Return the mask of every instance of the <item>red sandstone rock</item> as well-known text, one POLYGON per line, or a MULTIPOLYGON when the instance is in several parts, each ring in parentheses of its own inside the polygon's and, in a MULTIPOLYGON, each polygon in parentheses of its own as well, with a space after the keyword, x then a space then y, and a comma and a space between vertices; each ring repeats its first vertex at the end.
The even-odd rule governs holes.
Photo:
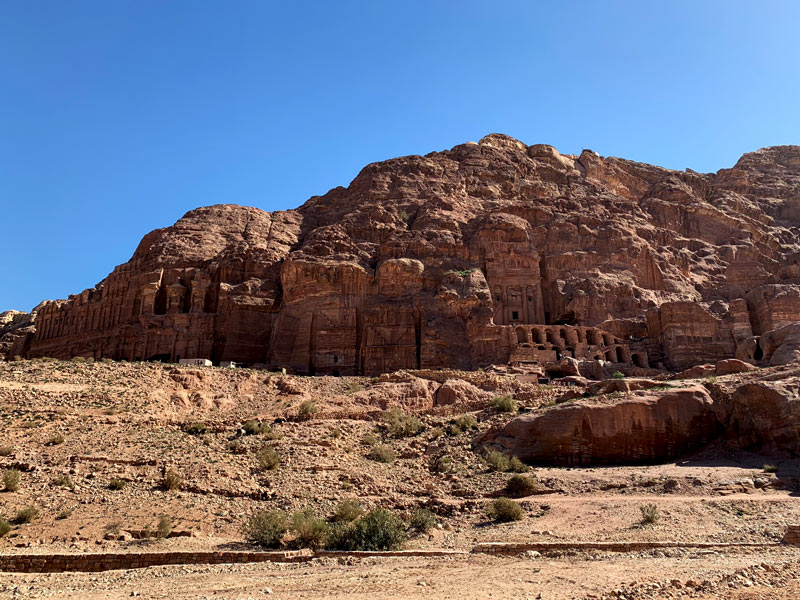
POLYGON ((715 366, 715 374, 718 376, 740 373, 754 370, 757 368, 749 363, 736 359, 723 359, 725 360, 718 361, 715 366))
POLYGON ((192 210, 172 226, 146 234, 129 263, 119 266, 94 288, 65 300, 44 303, 38 312, 36 330, 17 345, 25 355, 68 358, 76 355, 132 360, 198 358, 282 367, 307 374, 375 374, 397 369, 448 368, 473 369, 498 363, 545 370, 550 378, 565 375, 577 358, 581 374, 601 378, 622 367, 646 375, 649 367, 680 369, 733 357, 754 362, 771 360, 758 337, 800 319, 800 242, 800 146, 770 147, 742 157, 734 168, 714 174, 675 171, 584 151, 580 156, 564 156, 548 145, 527 146, 511 137, 493 134, 479 141, 423 156, 409 156, 369 165, 347 186, 310 199, 297 210, 268 213, 252 208, 224 204, 192 210))
POLYGON ((764 380, 747 382, 736 388, 730 397, 715 404, 719 419, 725 425, 727 441, 733 446, 750 450, 787 453, 792 456, 800 455, 800 373, 785 374, 781 380, 776 381, 764 380))
POLYGON ((702 364, 690 368, 680 372, 669 378, 674 380, 689 379, 695 379, 716 376, 716 367, 712 364, 702 364))
POLYGON ((491 399, 491 394, 482 390, 468 382, 458 379, 449 379, 442 384, 436 392, 435 401, 436 405, 470 404, 491 399))
POLYGON ((700 385, 676 390, 643 391, 619 400, 586 399, 555 407, 542 414, 518 416, 500 430, 490 431, 478 442, 528 461, 568 465, 613 464, 661 461, 677 457, 698 448, 712 440, 719 434, 720 426, 712 407, 713 401, 707 390, 700 385))

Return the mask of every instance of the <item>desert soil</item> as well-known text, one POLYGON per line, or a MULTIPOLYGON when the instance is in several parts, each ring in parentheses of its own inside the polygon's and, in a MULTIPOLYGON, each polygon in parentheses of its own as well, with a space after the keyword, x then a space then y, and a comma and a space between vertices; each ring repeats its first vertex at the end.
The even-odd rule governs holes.
MULTIPOLYGON (((580 550, 506 557, 472 554, 433 558, 319 558, 299 564, 187 565, 94 573, 26 574, 0 573, 0 598, 120 598, 129 596, 183 598, 382 598, 397 597, 468 598, 579 598, 600 597, 800 598, 800 548, 778 545, 788 524, 800 524, 800 460, 738 453, 714 445, 679 462, 657 465, 591 468, 533 468, 540 487, 535 495, 519 499, 526 518, 511 524, 493 524, 486 518, 487 503, 500 494, 510 474, 490 471, 473 446, 474 435, 511 418, 482 406, 449 406, 446 411, 421 410, 422 432, 403 439, 388 438, 378 407, 363 392, 376 385, 403 379, 403 374, 378 379, 286 376, 261 371, 179 367, 159 364, 91 363, 36 360, 0 363, 0 469, 18 468, 22 474, 18 491, 0 493, 0 516, 9 519, 26 506, 35 506, 40 516, 0 538, 0 554, 24 553, 207 550, 243 547, 242 522, 254 509, 312 509, 326 517, 342 498, 356 497, 366 506, 383 506, 404 514, 423 506, 437 514, 437 525, 430 533, 410 538, 405 548, 468 550, 483 542, 534 542, 648 541, 744 543, 758 546, 709 549, 676 548, 622 553, 580 550), (161 515, 168 515, 182 536, 161 540, 131 540, 132 534, 155 526, 161 515), (375 462, 365 456, 376 439, 392 447, 399 457, 392 465, 375 462), (268 444, 282 457, 279 469, 263 471, 257 465, 256 452, 268 444), (467 411, 478 420, 478 429, 454 435, 446 433, 454 417, 467 411), (273 436, 242 434, 242 422, 254 418, 273 424, 273 436), (161 479, 170 468, 184 479, 180 491, 163 491, 161 479), (661 516, 655 524, 642 525, 640 507, 655 503, 661 516), (318 411, 308 420, 297 419, 300 404, 312 400, 318 411), (439 473, 434 466, 443 455, 453 458, 453 472, 439 473), (108 488, 112 478, 126 482, 120 491, 108 488), (207 432, 195 436, 186 431, 201 423, 207 432), (778 473, 764 473, 766 462, 776 467, 778 473)), ((554 391, 539 385, 522 395, 521 410, 548 410, 554 391)))

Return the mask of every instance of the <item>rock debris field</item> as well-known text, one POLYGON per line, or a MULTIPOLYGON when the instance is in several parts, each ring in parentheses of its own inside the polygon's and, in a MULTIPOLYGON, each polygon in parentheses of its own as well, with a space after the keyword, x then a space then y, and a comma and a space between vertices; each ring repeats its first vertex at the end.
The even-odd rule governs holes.
MULTIPOLYGON (((516 467, 491 458, 492 444, 513 420, 542 417, 575 404, 558 402, 564 390, 525 381, 505 372, 400 371, 375 377, 300 377, 261 370, 39 359, 0 363, 0 462, 6 491, 0 492, 0 515, 10 528, 0 539, 0 555, 25 555, 253 550, 242 529, 249 516, 261 510, 313 511, 320 520, 330 520, 344 499, 356 500, 364 511, 379 507, 391 511, 403 528, 404 549, 455 551, 446 556, 323 556, 294 563, 187 564, 87 573, 0 573, 0 598, 320 598, 324 597, 541 598, 796 598, 800 593, 800 547, 782 543, 788 526, 800 523, 800 462, 785 452, 742 450, 727 430, 676 460, 653 464, 516 467), (503 522, 489 515, 490 504, 506 495, 521 509, 521 519, 503 522), (541 544, 541 548, 501 556, 472 551, 487 543, 541 544), (585 547, 588 542, 649 543, 653 546, 621 552, 585 547), (529 487, 511 495, 508 481, 516 475, 527 479, 529 487), (429 402, 447 384, 447 403, 429 402)), ((714 404, 726 391, 771 378, 791 381, 791 366, 687 380, 662 380, 641 386, 707 389, 714 404)), ((290 527, 279 543, 282 549, 300 548, 304 542, 290 527)), ((639 389, 610 392, 618 402, 637 397, 639 389)))

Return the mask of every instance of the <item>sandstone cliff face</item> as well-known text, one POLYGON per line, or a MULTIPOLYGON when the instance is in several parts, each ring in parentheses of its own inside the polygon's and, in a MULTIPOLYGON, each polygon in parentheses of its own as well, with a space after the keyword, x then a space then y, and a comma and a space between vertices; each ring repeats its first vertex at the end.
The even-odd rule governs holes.
POLYGON ((173 226, 147 234, 131 258, 90 291, 41 306, 28 355, 66 357, 77 355, 134 360, 203 357, 288 368, 299 373, 374 374, 401 368, 475 368, 493 363, 539 364, 558 374, 558 362, 567 357, 599 362, 607 369, 681 368, 731 357, 757 362, 771 359, 759 338, 800 318, 800 146, 768 148, 744 156, 735 167, 712 174, 674 171, 584 151, 580 156, 566 156, 547 145, 528 146, 507 136, 494 135, 441 152, 400 158, 366 166, 350 185, 310 199, 297 210, 270 213, 227 204, 192 210, 173 226))

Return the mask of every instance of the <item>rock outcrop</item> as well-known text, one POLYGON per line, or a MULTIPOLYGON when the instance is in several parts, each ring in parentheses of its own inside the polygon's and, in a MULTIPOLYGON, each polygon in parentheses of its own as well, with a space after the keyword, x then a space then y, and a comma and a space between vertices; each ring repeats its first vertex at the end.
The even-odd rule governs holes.
POLYGON ((583 151, 579 156, 563 155, 549 145, 528 146, 507 136, 494 134, 441 152, 395 159, 366 166, 347 188, 336 188, 294 210, 271 212, 223 204, 190 211, 173 226, 147 233, 132 257, 96 286, 66 300, 46 302, 40 309, 25 355, 173 361, 198 357, 280 367, 306 374, 374 374, 404 368, 476 368, 493 364, 537 365, 550 377, 561 377, 564 357, 595 365, 579 371, 605 377, 616 370, 647 376, 652 368, 680 369, 733 357, 761 364, 772 360, 760 341, 763 336, 800 318, 800 146, 769 147, 742 157, 734 167, 712 174, 681 172, 583 151))
POLYGON ((26 356, 30 349, 30 343, 34 335, 37 306, 31 313, 19 311, 7 311, 0 314, 0 358, 5 357, 12 358, 26 356))
MULTIPOLYGON (((571 466, 609 464, 660 462, 678 458, 715 440, 723 440, 730 448, 792 456, 800 456, 800 368, 789 371, 766 373, 746 371, 721 383, 696 384, 677 389, 649 389, 623 394, 615 393, 577 400, 557 406, 540 413, 516 417, 504 426, 484 433, 475 441, 478 445, 504 452, 530 462, 571 466)), ((594 388, 598 393, 612 390, 594 388)))
POLYGON ((721 428, 712 407, 713 401, 707 390, 699 385, 677 390, 641 391, 621 399, 599 397, 557 406, 540 415, 525 415, 514 419, 501 430, 491 432, 481 440, 485 445, 514 455, 525 461, 573 466, 600 464, 615 464, 657 462, 677 457, 699 448, 716 437, 721 428))

